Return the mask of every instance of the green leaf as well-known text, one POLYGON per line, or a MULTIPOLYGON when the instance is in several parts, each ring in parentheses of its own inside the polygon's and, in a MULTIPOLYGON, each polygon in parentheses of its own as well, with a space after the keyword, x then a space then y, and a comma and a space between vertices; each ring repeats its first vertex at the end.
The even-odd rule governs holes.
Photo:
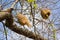
POLYGON ((54 27, 54 24, 50 24, 48 25, 54 27))
POLYGON ((33 8, 37 8, 37 4, 32 5, 35 7, 33 8))
POLYGON ((27 0, 28 3, 31 3, 35 1, 36 0, 27 0))
POLYGON ((53 29, 53 36, 54 40, 56 40, 56 29, 53 29))

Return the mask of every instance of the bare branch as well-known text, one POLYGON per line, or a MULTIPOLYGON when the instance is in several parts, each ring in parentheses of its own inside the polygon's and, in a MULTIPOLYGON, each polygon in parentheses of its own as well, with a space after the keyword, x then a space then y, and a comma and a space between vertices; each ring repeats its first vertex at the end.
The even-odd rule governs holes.
POLYGON ((26 37, 38 40, 46 40, 48 39, 44 39, 41 35, 39 35, 27 30, 27 29, 20 28, 15 25, 12 25, 7 27, 9 28, 13 31, 19 34, 26 36, 26 37))
POLYGON ((12 4, 11 8, 13 8, 18 1, 19 0, 17 0, 12 4))
POLYGON ((7 18, 7 16, 11 15, 7 12, 0 12, 0 22, 7 18))

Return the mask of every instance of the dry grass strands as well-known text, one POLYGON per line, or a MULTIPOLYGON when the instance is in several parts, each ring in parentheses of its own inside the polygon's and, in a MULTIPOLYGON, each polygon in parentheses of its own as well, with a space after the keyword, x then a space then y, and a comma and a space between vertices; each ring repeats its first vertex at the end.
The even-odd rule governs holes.
POLYGON ((19 23, 24 26, 25 25, 29 26, 27 27, 31 27, 31 25, 29 19, 24 15, 20 13, 17 13, 16 17, 17 17, 19 23))

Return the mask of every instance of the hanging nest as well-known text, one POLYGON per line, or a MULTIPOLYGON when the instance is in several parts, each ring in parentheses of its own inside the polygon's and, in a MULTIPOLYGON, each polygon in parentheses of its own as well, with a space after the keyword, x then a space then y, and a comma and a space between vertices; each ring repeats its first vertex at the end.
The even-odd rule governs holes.
POLYGON ((49 12, 52 12, 48 9, 42 9, 41 11, 41 15, 43 19, 48 19, 51 13, 49 12))
POLYGON ((25 25, 29 26, 27 27, 31 27, 31 25, 29 19, 24 15, 20 13, 17 13, 16 17, 17 17, 19 23, 24 26, 25 25))

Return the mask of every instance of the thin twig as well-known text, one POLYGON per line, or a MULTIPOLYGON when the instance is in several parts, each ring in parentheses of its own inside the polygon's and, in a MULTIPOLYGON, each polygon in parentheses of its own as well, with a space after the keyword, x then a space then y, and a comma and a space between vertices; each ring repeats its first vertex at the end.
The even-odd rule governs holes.
POLYGON ((2 22, 4 30, 5 36, 6 36, 6 40, 8 40, 7 36, 6 27, 5 29, 5 24, 2 22))

